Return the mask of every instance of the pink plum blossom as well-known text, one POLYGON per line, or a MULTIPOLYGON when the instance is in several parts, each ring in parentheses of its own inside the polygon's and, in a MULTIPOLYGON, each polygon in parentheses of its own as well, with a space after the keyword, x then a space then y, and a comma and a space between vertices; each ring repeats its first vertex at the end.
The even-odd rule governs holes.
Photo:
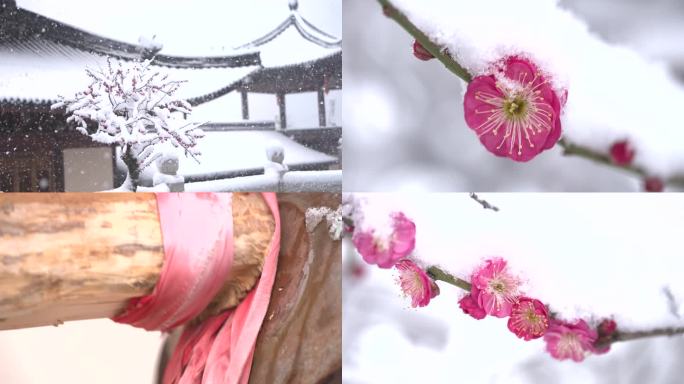
POLYGON ((478 320, 483 319, 486 315, 485 311, 478 303, 476 298, 479 292, 479 290, 474 286, 471 287, 471 292, 463 297, 459 301, 459 305, 463 312, 469 315, 478 320))
POLYGON ((553 147, 560 137, 561 131, 560 113, 562 105, 567 97, 567 91, 563 91, 560 98, 551 86, 548 80, 530 60, 516 56, 510 56, 493 65, 490 74, 476 76, 468 85, 464 100, 464 112, 467 125, 476 132, 481 142, 486 149, 497 156, 510 158, 522 162, 529 161, 543 151, 553 147))
POLYGON ((486 260, 472 275, 471 280, 472 287, 478 289, 475 291, 471 290, 471 295, 477 300, 477 304, 484 310, 486 314, 498 317, 506 317, 510 315, 513 305, 517 302, 520 295, 519 289, 521 284, 520 279, 509 272, 506 261, 499 257, 486 260))
POLYGON ((541 301, 526 297, 520 297, 515 305, 514 303, 508 322, 508 328, 517 336, 527 341, 542 337, 548 328, 549 324, 549 316, 547 308, 541 301))
POLYGON ((398 282, 405 297, 410 297, 412 301, 412 307, 425 307, 439 292, 436 285, 424 270, 412 261, 407 259, 402 259, 394 267, 399 271, 398 282))
POLYGON ((370 264, 376 264, 381 268, 390 268, 395 265, 398 261, 404 258, 412 252, 415 246, 415 238, 416 228, 414 223, 401 212, 395 212, 391 214, 391 232, 387 234, 372 228, 363 230, 357 227, 352 237, 352 241, 364 260, 370 264))
POLYGON ((581 362, 590 353, 594 351, 594 344, 597 339, 597 332, 589 327, 585 321, 580 319, 573 323, 569 323, 552 319, 544 336, 547 351, 555 358, 559 360, 571 359, 577 362, 581 362))

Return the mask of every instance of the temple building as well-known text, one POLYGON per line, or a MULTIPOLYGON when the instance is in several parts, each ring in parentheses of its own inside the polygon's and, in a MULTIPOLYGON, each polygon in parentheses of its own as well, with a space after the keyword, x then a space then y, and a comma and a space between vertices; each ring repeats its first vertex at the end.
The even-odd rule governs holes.
POLYGON ((229 55, 198 57, 165 55, 155 44, 130 44, 97 35, 18 7, 14 0, 0 0, 0 191, 36 191, 105 190, 118 186, 126 175, 117 159, 117 147, 95 142, 68 125, 63 111, 49 109, 60 95, 70 96, 89 85, 84 69, 106 65, 107 61, 137 61, 150 58, 155 69, 175 80, 188 81, 176 94, 197 107, 234 91, 241 95, 242 121, 215 120, 203 127, 207 135, 199 144, 203 154, 202 164, 181 163, 180 173, 190 181, 204 181, 259 173, 264 142, 277 140, 286 148, 286 163, 292 170, 323 170, 339 167, 341 127, 330 126, 326 120, 325 99, 329 90, 341 89, 341 41, 317 28, 299 14, 297 1, 289 1, 289 15, 285 21, 263 36, 231 51, 229 55), (312 92, 317 94, 318 126, 311 129, 289 129, 285 108, 286 94, 312 92), (263 93, 276 95, 278 114, 272 121, 251 122, 248 93, 263 93), (255 156, 241 156, 231 163, 230 150, 247 151, 254 145, 255 156), (291 44, 302 44, 296 49, 286 49, 291 44))

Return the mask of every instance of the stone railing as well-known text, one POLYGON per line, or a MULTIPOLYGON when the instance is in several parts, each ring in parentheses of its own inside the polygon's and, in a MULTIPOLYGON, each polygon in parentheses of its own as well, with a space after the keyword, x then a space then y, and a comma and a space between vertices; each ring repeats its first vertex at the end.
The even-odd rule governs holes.
POLYGON ((263 174, 257 175, 197 182, 185 183, 183 176, 177 174, 179 166, 178 156, 173 153, 165 154, 156 161, 158 171, 153 177, 153 187, 139 187, 138 191, 200 192, 229 192, 249 191, 258 192, 262 191, 283 192, 342 192, 342 170, 312 171, 289 171, 287 166, 284 162, 285 156, 284 148, 276 141, 266 147, 266 161, 263 174))

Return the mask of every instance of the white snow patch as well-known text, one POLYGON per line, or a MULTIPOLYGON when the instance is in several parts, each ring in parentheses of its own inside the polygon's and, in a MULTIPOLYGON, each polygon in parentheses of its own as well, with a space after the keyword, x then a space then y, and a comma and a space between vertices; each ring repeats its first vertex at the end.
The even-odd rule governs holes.
POLYGON ((334 240, 340 240, 344 227, 342 220, 342 206, 340 206, 334 210, 328 207, 312 207, 308 209, 305 214, 305 219, 306 227, 308 232, 313 232, 318 225, 325 219, 327 223, 328 230, 330 237, 334 240))
POLYGON ((185 192, 236 192, 240 191, 255 192, 269 191, 274 192, 341 192, 342 186, 342 170, 328 170, 326 171, 293 171, 285 173, 281 179, 273 175, 258 175, 215 180, 187 183, 185 185, 185 192))
MULTIPOLYGON (((336 161, 335 157, 313 150, 302 145, 277 132, 271 131, 209 131, 197 144, 198 149, 202 154, 201 163, 184 157, 181 149, 173 149, 181 159, 177 174, 187 177, 202 177, 209 178, 213 175, 244 170, 262 169, 266 161, 263 148, 277 140, 283 148, 286 154, 284 164, 291 168, 300 165, 312 165, 336 161)), ((142 172, 142 179, 151 180, 156 171, 155 167, 149 167, 142 172)))
POLYGON ((153 35, 151 38, 147 36, 139 36, 138 41, 139 45, 149 50, 154 51, 159 51, 163 48, 163 44, 155 40, 157 35, 153 35))

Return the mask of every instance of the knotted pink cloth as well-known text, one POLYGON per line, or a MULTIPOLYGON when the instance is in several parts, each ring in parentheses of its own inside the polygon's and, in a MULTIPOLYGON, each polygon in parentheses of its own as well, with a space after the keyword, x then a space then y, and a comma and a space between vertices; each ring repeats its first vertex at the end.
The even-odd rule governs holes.
MULTIPOLYGON (((166 331, 197 316, 213 298, 225 281, 233 261, 232 194, 199 194, 183 193, 179 194, 158 194, 157 199, 164 244, 165 260, 158 283, 150 295, 131 300, 126 310, 114 320, 150 330, 166 331)), ((163 379, 164 384, 227 384, 248 383, 256 339, 267 310, 274 281, 280 244, 280 221, 276 196, 272 193, 262 193, 263 197, 274 217, 275 229, 264 264, 261 277, 255 287, 237 307, 209 318, 200 324, 186 327, 166 368, 163 379)))

